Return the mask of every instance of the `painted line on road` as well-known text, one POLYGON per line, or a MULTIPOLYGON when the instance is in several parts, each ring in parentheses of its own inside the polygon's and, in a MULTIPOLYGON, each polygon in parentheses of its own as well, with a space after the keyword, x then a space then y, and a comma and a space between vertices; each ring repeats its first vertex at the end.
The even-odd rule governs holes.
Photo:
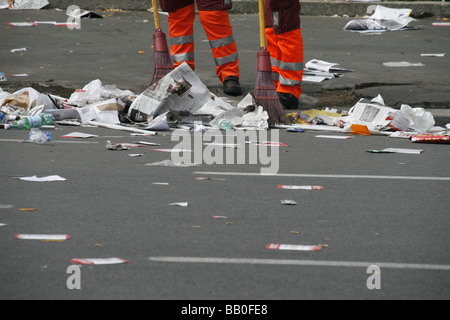
MULTIPOLYGON (((82 141, 65 141, 57 140, 53 140, 49 142, 50 144, 53 143, 58 143, 75 144, 97 144, 100 142, 82 141)), ((22 139, 0 139, 0 142, 14 142, 27 143, 31 143, 26 140, 22 139)))
POLYGON ((375 175, 346 175, 324 174, 266 174, 256 173, 234 172, 195 172, 196 175, 209 175, 232 176, 262 177, 283 177, 306 178, 317 178, 340 179, 373 179, 396 180, 410 180, 437 181, 450 181, 450 177, 432 177, 426 176, 422 177, 418 176, 397 176, 375 175))
POLYGON ((184 257, 151 257, 147 260, 155 262, 178 263, 216 264, 237 264, 260 265, 308 266, 317 267, 348 267, 367 268, 372 265, 375 265, 381 268, 398 269, 434 270, 441 271, 450 271, 450 265, 430 264, 389 263, 383 262, 364 262, 346 261, 296 260, 261 259, 224 258, 216 258, 184 257))

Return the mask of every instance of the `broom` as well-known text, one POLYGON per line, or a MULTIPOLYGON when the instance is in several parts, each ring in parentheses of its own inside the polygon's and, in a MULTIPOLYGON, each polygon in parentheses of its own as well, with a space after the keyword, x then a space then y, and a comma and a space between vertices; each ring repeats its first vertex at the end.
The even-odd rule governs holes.
POLYGON ((265 111, 267 111, 269 118, 269 125, 272 126, 276 124, 290 124, 289 120, 286 116, 286 110, 279 100, 272 74, 272 69, 270 57, 270 53, 266 49, 267 45, 267 41, 265 33, 265 23, 264 0, 259 0, 260 36, 261 48, 257 55, 258 58, 257 63, 257 77, 253 95, 257 104, 263 107, 265 111))
POLYGON ((152 81, 150 85, 151 86, 159 82, 159 80, 172 71, 174 68, 169 52, 165 33, 161 29, 158 9, 158 5, 157 0, 152 0, 152 5, 155 23, 155 32, 153 36, 154 48, 154 68, 153 77, 152 81))

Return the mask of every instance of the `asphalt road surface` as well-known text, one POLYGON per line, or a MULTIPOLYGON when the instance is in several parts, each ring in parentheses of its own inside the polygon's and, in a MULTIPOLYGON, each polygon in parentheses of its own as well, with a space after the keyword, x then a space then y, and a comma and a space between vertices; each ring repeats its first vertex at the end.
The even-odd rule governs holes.
POLYGON ((203 165, 186 168, 156 167, 145 165, 172 158, 169 153, 152 151, 152 148, 174 148, 177 142, 172 142, 170 136, 132 137, 127 133, 95 128, 58 127, 53 133, 54 142, 41 145, 20 142, 29 134, 22 131, 4 131, 1 137, 2 161, 0 222, 8 225, 0 227, 1 299, 257 299, 449 299, 450 265, 448 227, 448 191, 450 182, 447 145, 413 144, 408 140, 374 136, 358 136, 348 140, 316 138, 317 132, 296 134, 280 131, 280 142, 291 145, 279 148, 279 174, 272 176, 260 176, 261 165, 203 165), (73 258, 104 258, 117 257, 131 261, 127 264, 100 266, 81 265, 81 289, 68 289, 67 282, 71 274, 66 272, 73 258), (72 238, 61 243, 15 239, 15 234, 68 234, 72 238), (108 140, 118 143, 143 141, 160 143, 158 147, 134 148, 128 151, 108 151, 105 145, 108 140), (265 249, 270 243, 296 245, 324 245, 320 251, 291 251, 265 249), (366 149, 381 149, 387 147, 422 149, 421 155, 367 153, 366 149), (368 267, 376 264, 380 269, 381 289, 367 289, 368 267), (60 175, 68 180, 61 182, 27 182, 13 176, 39 176, 60 175), (75 130, 101 136, 85 140, 60 138, 75 130), (305 185, 324 186, 323 190, 282 190, 277 185, 305 185), (297 206, 282 206, 280 200, 296 200, 297 206), (168 206, 179 202, 189 202, 189 207, 168 206), (128 157, 129 153, 143 153, 141 158, 128 157), (220 180, 195 180, 199 177, 215 178, 220 180), (22 208, 34 208, 38 211, 18 211, 22 208), (226 216, 217 220, 211 216, 226 216))
MULTIPOLYGON (((151 137, 131 137, 129 133, 102 129, 58 126, 53 132, 53 142, 43 145, 24 143, 28 131, 1 131, 0 216, 0 234, 0 300, 39 299, 259 300, 342 299, 450 299, 449 208, 449 150, 447 145, 414 144, 407 140, 376 136, 359 136, 346 140, 315 138, 318 132, 290 133, 280 130, 280 142, 291 145, 279 148, 268 160, 279 168, 277 175, 260 175, 263 157, 255 164, 219 164, 182 168, 146 166, 146 164, 170 159, 170 153, 152 151, 153 147, 137 148, 127 151, 108 151, 105 142, 128 143, 143 141, 159 143, 159 148, 169 149, 176 146, 169 133, 151 137), (71 274, 72 258, 122 258, 130 263, 112 265, 82 265, 71 274), (51 242, 14 239, 16 234, 68 234, 71 240, 51 242), (366 153, 366 149, 383 149, 387 147, 421 149, 420 155, 366 153), (266 248, 268 244, 320 246, 319 251, 272 250, 266 248), (27 182, 13 177, 61 175, 67 182, 27 182), (305 185, 322 186, 323 190, 282 190, 277 185, 305 185), (97 138, 83 140, 60 137, 75 131, 96 134, 97 138), (295 200, 296 206, 282 206, 281 200, 295 200), (168 206, 179 202, 188 202, 188 207, 168 206), (143 153, 142 157, 128 157, 129 153, 143 153), (196 180, 200 176, 214 180, 196 180), (36 211, 20 211, 32 207, 36 211), (69 287, 79 283, 80 289, 69 287)), ((28 79, 10 77, 10 82, 19 86, 34 83, 75 90, 95 79, 140 93, 150 76, 152 19, 150 13, 107 13, 105 19, 83 20, 81 31, 49 26, 1 28, 0 38, 7 46, 1 48, 1 71, 8 74, 28 73, 28 79), (27 52, 11 53, 10 49, 27 47, 27 52)), ((372 98, 380 93, 389 105, 423 103, 444 107, 448 101, 448 70, 442 67, 448 59, 419 58, 421 53, 445 52, 448 47, 448 34, 431 26, 432 20, 419 20, 420 30, 371 36, 347 33, 341 30, 349 18, 303 17, 306 57, 336 62, 355 71, 321 86, 304 85, 307 94, 329 89, 336 94, 343 89, 372 98), (385 69, 383 61, 425 62, 427 68, 385 69)), ((246 92, 250 91, 255 78, 255 59, 258 45, 256 16, 233 16, 243 72, 241 81, 246 92)), ((212 91, 219 93, 221 87, 215 77, 208 43, 198 38, 198 74, 212 91)), ((1 21, 66 21, 64 12, 44 11, 23 13, 2 11, 1 21)))

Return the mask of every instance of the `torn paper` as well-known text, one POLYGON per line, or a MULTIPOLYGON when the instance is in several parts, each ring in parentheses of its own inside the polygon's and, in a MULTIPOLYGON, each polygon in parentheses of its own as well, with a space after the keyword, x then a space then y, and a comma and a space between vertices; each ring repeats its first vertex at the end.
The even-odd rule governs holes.
POLYGON ((25 177, 13 177, 15 178, 23 181, 36 182, 53 182, 66 181, 68 180, 57 175, 51 175, 53 176, 49 176, 38 178, 40 177, 35 176, 25 177))

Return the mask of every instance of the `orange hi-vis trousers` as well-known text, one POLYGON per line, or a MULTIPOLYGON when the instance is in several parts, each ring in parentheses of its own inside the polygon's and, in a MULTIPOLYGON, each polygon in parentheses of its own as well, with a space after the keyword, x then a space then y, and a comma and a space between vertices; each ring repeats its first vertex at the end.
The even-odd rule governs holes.
MULTIPOLYGON (((222 84, 226 78, 231 76, 240 78, 239 59, 237 48, 227 10, 213 11, 199 11, 199 18, 202 25, 208 38, 216 65, 216 73, 222 84)), ((193 26, 196 16, 194 3, 185 7, 169 13, 169 33, 172 59, 176 68, 185 62, 195 71, 195 61, 194 26, 193 26)))
POLYGON ((299 98, 302 92, 301 86, 302 82, 304 64, 303 63, 303 45, 301 29, 299 29, 276 35, 272 27, 266 29, 267 43, 267 50, 270 52, 274 82, 278 92, 283 93, 289 93, 299 98))
POLYGON ((302 92, 301 86, 302 82, 304 63, 304 50, 302 34, 300 23, 300 13, 301 7, 298 0, 265 0, 265 5, 266 27, 265 31, 267 39, 267 49, 270 53, 271 57, 273 76, 277 91, 281 93, 289 93, 299 98, 302 92))

